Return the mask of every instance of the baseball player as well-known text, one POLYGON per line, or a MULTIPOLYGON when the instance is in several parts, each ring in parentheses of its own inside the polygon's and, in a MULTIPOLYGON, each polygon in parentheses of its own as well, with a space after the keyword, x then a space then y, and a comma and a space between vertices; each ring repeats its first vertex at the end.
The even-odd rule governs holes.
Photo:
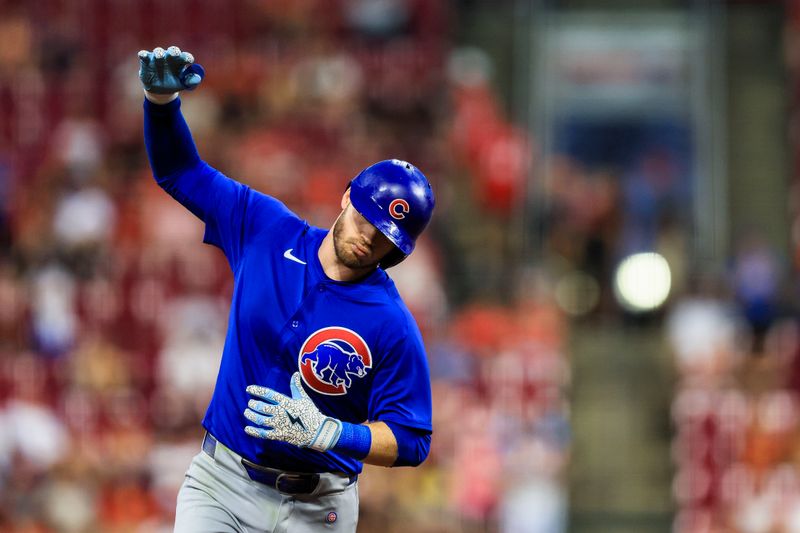
POLYGON ((434 195, 425 176, 411 164, 398 160, 381 161, 368 167, 353 178, 341 199, 341 212, 329 231, 308 225, 279 201, 230 179, 201 160, 180 110, 180 90, 197 88, 205 73, 189 54, 174 47, 139 52, 140 78, 144 88, 144 138, 156 183, 205 223, 204 242, 220 247, 227 258, 235 280, 226 341, 214 393, 202 424, 206 431, 201 452, 194 457, 178 495, 175 532, 266 532, 355 531, 358 517, 358 476, 364 463, 388 466, 417 466, 427 457, 432 430, 430 377, 420 331, 384 270, 407 258, 430 219, 434 205, 434 195))

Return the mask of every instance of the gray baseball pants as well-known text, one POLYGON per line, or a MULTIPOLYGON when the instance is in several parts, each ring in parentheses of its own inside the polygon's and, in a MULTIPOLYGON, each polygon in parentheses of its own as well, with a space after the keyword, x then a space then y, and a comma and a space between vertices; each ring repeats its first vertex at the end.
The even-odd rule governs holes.
POLYGON ((336 474, 321 474, 317 488, 309 494, 293 495, 282 493, 270 486, 251 480, 241 462, 241 457, 218 442, 212 456, 203 450, 193 458, 177 498, 175 533, 270 533, 355 532, 358 519, 358 482, 336 474))

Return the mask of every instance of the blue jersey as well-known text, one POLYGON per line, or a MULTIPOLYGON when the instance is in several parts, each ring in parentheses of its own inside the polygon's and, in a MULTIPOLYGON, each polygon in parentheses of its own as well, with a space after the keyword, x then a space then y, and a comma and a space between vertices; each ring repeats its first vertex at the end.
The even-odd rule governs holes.
MULTIPOLYGON (((348 422, 385 421, 423 432, 431 432, 431 397, 429 372, 420 331, 388 275, 380 268, 356 282, 339 282, 326 277, 317 255, 326 230, 310 226, 279 202, 227 177, 193 156, 156 179, 165 189, 206 223, 204 241, 222 249, 234 274, 234 290, 225 345, 216 387, 202 425, 226 446, 255 463, 291 471, 360 473, 362 464, 354 458, 332 452, 321 453, 277 441, 263 440, 246 435, 243 428, 250 422, 242 415, 250 398, 244 389, 251 384, 263 385, 288 395, 291 374, 300 370, 305 389, 322 413, 348 422)), ((178 104, 163 107, 158 113, 178 113, 178 104)), ((155 149, 148 145, 153 163, 155 149)))

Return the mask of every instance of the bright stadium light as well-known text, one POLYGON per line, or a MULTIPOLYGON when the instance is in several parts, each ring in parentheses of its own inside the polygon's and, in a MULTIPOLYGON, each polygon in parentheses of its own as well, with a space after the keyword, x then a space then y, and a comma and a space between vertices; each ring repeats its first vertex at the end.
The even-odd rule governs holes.
POLYGON ((626 258, 618 265, 614 278, 614 290, 617 301, 627 310, 631 312, 645 312, 654 310, 661 306, 667 299, 671 286, 671 274, 669 266, 664 257, 654 252, 632 254, 626 258))

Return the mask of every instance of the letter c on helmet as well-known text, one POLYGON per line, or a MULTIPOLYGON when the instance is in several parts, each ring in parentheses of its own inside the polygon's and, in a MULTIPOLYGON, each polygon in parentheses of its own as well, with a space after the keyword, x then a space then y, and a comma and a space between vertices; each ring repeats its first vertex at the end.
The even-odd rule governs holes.
POLYGON ((405 213, 409 213, 410 209, 409 203, 403 199, 394 199, 389 206, 389 212, 391 216, 395 219, 400 220, 405 218, 405 213))

